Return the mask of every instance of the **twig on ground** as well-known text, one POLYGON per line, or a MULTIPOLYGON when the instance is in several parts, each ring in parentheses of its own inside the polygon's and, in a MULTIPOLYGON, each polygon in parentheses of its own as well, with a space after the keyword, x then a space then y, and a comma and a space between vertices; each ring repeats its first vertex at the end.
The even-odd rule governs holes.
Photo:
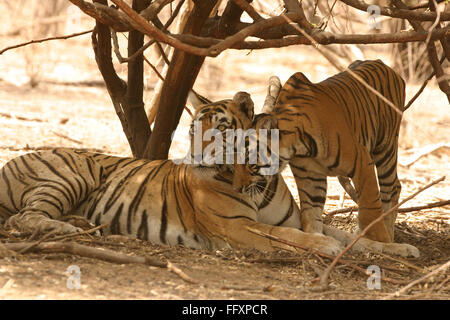
MULTIPOLYGON (((254 229, 250 228, 246 228, 251 232, 274 241, 275 241, 297 248, 316 254, 319 256, 327 258, 331 260, 335 259, 335 257, 321 252, 304 246, 303 245, 286 240, 273 235, 268 234, 259 230, 254 229)), ((340 260, 339 263, 343 264, 367 276, 366 270, 349 262, 344 260, 340 260)), ((397 284, 402 284, 407 283, 407 281, 385 277, 381 276, 381 280, 392 283, 397 284)))
POLYGON ((106 223, 92 228, 87 230, 70 234, 62 235, 54 237, 52 240, 53 241, 61 240, 76 236, 92 234, 93 233, 108 226, 109 224, 110 223, 106 223))
POLYGON ((400 263, 421 273, 425 273, 424 272, 423 268, 417 266, 413 264, 412 263, 398 257, 392 257, 388 255, 381 252, 377 253, 377 254, 382 256, 387 259, 393 261, 400 263))
POLYGON ((53 131, 54 130, 50 131, 57 136, 68 140, 77 144, 78 144, 82 145, 83 143, 83 142, 72 138, 67 136, 68 135, 66 135, 53 131))
MULTIPOLYGON (((428 205, 410 207, 404 208, 400 208, 398 209, 398 213, 404 213, 423 210, 423 209, 427 209, 439 207, 442 207, 450 204, 450 200, 442 200, 444 201, 440 201, 427 204, 428 205)), ((330 216, 343 213, 355 212, 359 210, 357 206, 353 206, 353 207, 344 208, 331 211, 327 212, 326 216, 330 216)))
POLYGON ((343 255, 349 251, 357 241, 365 235, 370 228, 380 221, 393 212, 398 209, 399 206, 418 195, 418 194, 436 184, 446 179, 444 175, 443 177, 435 180, 423 187, 405 199, 400 202, 389 210, 382 214, 376 219, 374 220, 361 231, 346 248, 344 248, 338 256, 334 259, 330 265, 324 272, 320 280, 320 285, 322 289, 328 288, 328 279, 331 272, 343 255))
MULTIPOLYGON (((32 252, 53 253, 62 253, 75 255, 121 264, 131 264, 133 263, 146 265, 161 268, 166 268, 178 276, 183 280, 190 283, 198 283, 198 281, 186 275, 185 273, 168 261, 164 262, 154 258, 138 256, 133 256, 124 254, 107 249, 101 248, 95 248, 83 245, 73 242, 53 242, 43 242, 32 247, 27 250, 32 252)), ((5 243, 4 246, 9 250, 18 252, 32 245, 28 242, 22 242, 20 243, 5 243)))
POLYGON ((450 266, 450 260, 448 261, 429 273, 422 277, 418 279, 413 281, 404 287, 392 294, 387 297, 383 298, 385 299, 389 299, 400 295, 406 292, 412 287, 420 283, 437 274, 442 271, 442 272, 447 270, 450 266))
MULTIPOLYGON (((29 245, 25 247, 18 251, 19 254, 23 254, 30 250, 41 243, 53 236, 55 233, 56 232, 52 231, 43 236, 42 238, 35 242, 30 243, 29 245)), ((32 239, 35 237, 36 233, 33 233, 30 238, 32 239)))
POLYGON ((12 115, 7 113, 0 112, 0 116, 8 118, 13 118, 24 121, 28 121, 43 122, 47 122, 47 120, 45 120, 37 118, 29 118, 21 116, 16 115, 12 115))
MULTIPOLYGON (((0 149, 6 149, 12 151, 36 151, 49 150, 56 149, 59 147, 57 146, 49 146, 43 145, 45 146, 39 146, 35 147, 27 145, 23 147, 10 146, 6 145, 0 145, 0 149)), ((99 153, 110 154, 114 154, 114 152, 106 150, 94 148, 80 148, 77 150, 83 150, 87 152, 99 153)))
POLYGON ((178 276, 185 281, 192 284, 198 284, 199 282, 198 280, 194 279, 186 274, 180 269, 174 265, 169 261, 167 261, 167 269, 178 276))
POLYGON ((449 148, 450 150, 450 143, 447 143, 443 142, 438 144, 430 145, 426 146, 422 148, 417 152, 411 156, 405 161, 399 162, 400 165, 404 167, 409 167, 423 157, 436 151, 439 149, 444 148, 449 148))
MULTIPOLYGON (((81 232, 53 237, 51 240, 54 241, 65 239, 70 237, 77 236, 85 234, 89 234, 94 232, 108 225, 109 224, 104 224, 85 231, 81 232)), ((42 238, 37 241, 32 243, 28 246, 24 247, 23 249, 18 252, 21 254, 23 254, 35 247, 41 243, 49 239, 56 234, 53 230, 42 237, 42 238)), ((33 239, 33 234, 32 237, 33 239)))
POLYGON ((68 39, 74 37, 90 33, 94 30, 93 29, 81 32, 63 36, 61 36, 46 38, 35 40, 33 40, 23 43, 7 47, 1 50, 0 51, 0 55, 9 50, 25 46, 30 44, 39 43, 46 42, 44 41, 57 40, 68 39))

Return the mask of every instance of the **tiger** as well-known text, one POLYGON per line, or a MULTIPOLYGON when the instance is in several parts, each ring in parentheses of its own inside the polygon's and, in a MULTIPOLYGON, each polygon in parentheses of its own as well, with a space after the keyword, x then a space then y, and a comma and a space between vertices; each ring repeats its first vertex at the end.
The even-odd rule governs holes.
MULTIPOLYGON (((339 240, 323 234, 309 234, 300 230, 300 213, 283 180, 273 183, 261 194, 254 197, 236 192, 233 187, 233 166, 226 164, 221 165, 169 160, 151 160, 112 156, 81 149, 57 148, 22 155, 7 162, 0 171, 0 219, 10 227, 22 232, 39 233, 74 233, 82 230, 62 220, 69 215, 83 216, 94 224, 103 226, 103 235, 119 234, 148 241, 152 243, 169 246, 180 245, 194 249, 253 248, 263 251, 272 251, 282 249, 297 252, 293 247, 255 234, 255 230, 332 255, 338 254, 344 244, 339 240)), ((220 131, 228 129, 247 129, 252 123, 254 105, 249 94, 240 91, 231 99, 209 103, 204 100, 197 104, 194 119, 202 124, 202 130, 213 129, 220 131)), ((191 144, 195 139, 195 130, 191 130, 191 144)), ((195 159, 195 152, 189 152, 188 156, 195 159)))
MULTIPOLYGON (((265 147, 271 152, 270 156, 280 163, 278 173, 289 163, 295 179, 300 199, 302 231, 313 233, 323 233, 322 215, 327 191, 327 176, 347 177, 352 180, 356 194, 359 210, 358 219, 358 228, 362 230, 380 215, 393 207, 398 203, 401 187, 397 174, 397 160, 399 129, 405 100, 405 82, 395 71, 379 60, 358 61, 349 65, 348 69, 361 78, 395 105, 400 112, 396 111, 388 104, 370 91, 347 71, 341 72, 319 83, 313 83, 301 72, 294 73, 282 87, 274 106, 267 113, 258 115, 253 123, 260 144, 259 130, 276 130, 279 135, 278 150, 272 149, 270 139, 265 147)), ((247 163, 237 169, 234 178, 235 189, 242 192, 264 181, 270 181, 273 176, 265 174, 268 161, 259 159, 257 163, 247 163)), ((382 221, 374 225, 366 234, 366 238, 384 243, 394 243, 394 223, 397 215, 396 211, 382 221)), ((416 248, 405 244, 411 255, 418 256, 420 251, 416 248)))

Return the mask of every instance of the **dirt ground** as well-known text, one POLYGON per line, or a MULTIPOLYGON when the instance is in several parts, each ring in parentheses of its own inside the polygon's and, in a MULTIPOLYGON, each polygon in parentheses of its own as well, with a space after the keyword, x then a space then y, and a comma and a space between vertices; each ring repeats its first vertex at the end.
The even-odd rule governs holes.
MULTIPOLYGON (((450 206, 399 214, 396 227, 396 241, 409 243, 420 248, 421 256, 412 260, 370 253, 345 255, 345 259, 365 270, 370 264, 380 266, 383 276, 398 280, 396 284, 381 280, 381 289, 369 290, 366 282, 369 276, 339 264, 331 275, 331 286, 327 291, 315 292, 318 274, 330 264, 329 260, 310 253, 294 254, 283 252, 267 254, 251 250, 245 251, 224 250, 212 252, 182 248, 168 248, 133 239, 89 237, 71 239, 78 243, 100 248, 106 248, 131 255, 150 256, 164 261, 168 260, 198 282, 192 285, 166 269, 136 264, 118 264, 66 254, 43 254, 33 253, 10 256, 0 253, 0 299, 385 299, 450 299, 450 272, 442 272, 397 297, 391 295, 414 280, 423 276, 450 259, 450 206), (80 271, 80 289, 70 289, 68 266, 78 266, 80 271)), ((9 51, 0 56, 0 165, 17 156, 38 148, 63 146, 101 149, 110 154, 129 156, 130 152, 124 135, 96 66, 88 35, 72 39, 40 44, 9 51)), ((259 51, 228 51, 216 59, 207 59, 195 86, 199 92, 212 99, 230 98, 236 91, 244 90, 250 92, 257 106, 261 106, 264 98, 266 82, 270 75, 277 74, 284 82, 293 72, 302 71, 313 81, 319 81, 335 73, 334 69, 311 48, 292 47, 282 49, 259 51)), ((401 130, 399 175, 403 186, 401 199, 406 197, 430 181, 449 173, 450 147, 450 117, 447 100, 433 81, 405 115, 401 130), (415 155, 425 150, 430 151, 409 166, 415 155)), ((449 199, 450 184, 448 178, 407 203, 403 207, 418 206, 449 199)), ((187 150, 186 141, 189 116, 184 114, 171 151, 171 157, 182 157, 187 150)), ((341 189, 336 179, 330 179, 326 211, 354 205, 351 200, 340 201, 341 189)), ((355 213, 345 213, 326 217, 325 222, 347 230, 355 228, 355 213)), ((0 49, 29 39, 23 36, 1 36, 0 49)), ((156 76, 150 75, 147 79, 146 102, 150 99, 156 76)), ((13 235, 0 232, 0 242, 25 241, 23 237, 13 240, 13 235)), ((286 171, 285 176, 291 190, 298 199, 293 178, 286 171)), ((407 88, 407 100, 413 96, 419 86, 410 83, 407 88)), ((117 64, 117 69, 123 77, 127 66, 117 64)), ((367 58, 380 57, 375 52, 367 58)))

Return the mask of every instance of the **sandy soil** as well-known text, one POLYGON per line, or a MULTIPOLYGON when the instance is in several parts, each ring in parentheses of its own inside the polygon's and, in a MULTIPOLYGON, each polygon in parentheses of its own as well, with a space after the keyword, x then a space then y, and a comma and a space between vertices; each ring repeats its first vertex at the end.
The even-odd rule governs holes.
MULTIPOLYGON (((75 240, 79 243, 133 255, 148 256, 171 262, 199 283, 191 284, 165 269, 135 264, 117 264, 66 254, 29 254, 10 256, 0 252, 0 299, 269 299, 379 299, 387 297, 408 283, 424 275, 450 259, 450 206, 399 214, 396 232, 397 242, 406 242, 418 247, 422 253, 419 258, 406 260, 373 254, 347 255, 346 259, 363 268, 373 264, 381 267, 384 276, 399 280, 402 284, 393 284, 382 280, 380 290, 369 290, 366 284, 367 275, 339 265, 331 276, 331 288, 323 292, 315 292, 317 277, 330 261, 313 254, 293 254, 282 252, 267 254, 255 251, 235 251, 227 250, 212 252, 182 248, 167 248, 139 241, 114 237, 105 239, 84 237, 75 240), (81 288, 68 289, 68 266, 79 266, 81 274, 81 288)), ((106 90, 103 86, 85 86, 85 82, 102 83, 94 60, 88 35, 70 40, 60 41, 9 51, 0 56, 0 166, 12 158, 36 148, 63 146, 101 149, 111 154, 130 155, 128 146, 106 90), (31 87, 29 81, 34 67, 37 86, 31 87)), ((257 106, 261 106, 264 99, 266 80, 275 73, 284 81, 295 71, 302 71, 313 81, 318 81, 336 72, 313 49, 294 47, 284 49, 248 52, 228 51, 216 59, 208 59, 195 86, 199 92, 212 99, 229 98, 237 91, 244 90, 250 92, 257 106)), ((450 118, 446 98, 432 83, 405 115, 400 138, 400 164, 404 164, 424 148, 442 143, 440 148, 425 155, 409 166, 399 165, 399 175, 403 186, 402 199, 426 183, 449 172, 450 148, 450 118)), ((450 295, 449 272, 442 273, 397 298, 404 299, 448 299, 450 295)), ((450 183, 446 180, 407 203, 405 208, 449 199, 450 183)), ((171 151, 171 157, 182 157, 186 151, 186 138, 189 116, 184 114, 171 151)), ((330 179, 326 211, 354 205, 347 197, 342 205, 340 200, 341 190, 335 179, 330 179)), ((346 213, 324 218, 327 223, 349 230, 355 227, 355 213, 346 213)), ((23 41, 21 37, 1 37, 0 48, 23 41)), ((146 99, 150 99, 155 81, 154 75, 148 75, 146 99)), ((292 191, 296 196, 295 183, 287 171, 285 176, 292 191)), ((419 86, 408 85, 407 100, 415 93, 419 86)), ((11 235, 0 234, 0 242, 13 241, 11 235)), ((117 70, 124 77, 125 66, 117 64, 117 70)), ((377 57, 374 53, 366 58, 377 57)))

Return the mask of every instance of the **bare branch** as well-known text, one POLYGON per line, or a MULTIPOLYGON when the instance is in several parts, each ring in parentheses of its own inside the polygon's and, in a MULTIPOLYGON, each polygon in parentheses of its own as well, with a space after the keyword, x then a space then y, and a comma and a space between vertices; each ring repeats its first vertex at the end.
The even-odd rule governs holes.
POLYGON ((441 14, 439 10, 436 9, 437 5, 436 0, 430 0, 430 6, 432 2, 433 4, 433 5, 436 10, 435 9, 437 16, 436 14, 436 19, 433 23, 431 27, 428 29, 429 35, 426 40, 425 43, 426 46, 428 46, 430 39, 431 32, 438 26, 439 27, 440 18, 441 14))
MULTIPOLYGON (((373 34, 334 34, 327 32, 319 32, 309 36, 318 44, 326 45, 331 44, 366 44, 389 43, 420 42, 424 41, 428 35, 427 31, 419 32, 410 31, 410 32, 387 33, 373 34)), ((247 49, 251 50, 271 48, 277 48, 295 45, 311 45, 312 43, 309 39, 303 36, 288 36, 281 39, 272 39, 260 41, 244 41, 238 42, 230 46, 231 49, 247 49)), ((206 48, 219 44, 221 40, 208 37, 198 37, 186 34, 180 35, 171 34, 172 36, 186 43, 206 48)), ((432 40, 443 38, 450 35, 450 27, 432 31, 431 36, 432 40)))
MULTIPOLYGON (((380 14, 385 16, 389 16, 394 18, 398 18, 414 20, 421 21, 436 21, 437 13, 427 12, 416 12, 409 10, 407 6, 403 8, 399 9, 392 8, 390 7, 378 6, 380 9, 380 14)), ((361 0, 339 0, 346 4, 357 9, 367 12, 368 7, 372 4, 368 4, 361 0)), ((450 12, 446 12, 441 14, 441 21, 450 21, 450 12)))
POLYGON ((79 7, 83 12, 99 21, 103 24, 108 26, 119 32, 128 31, 132 29, 138 29, 139 25, 136 23, 126 15, 113 8, 111 8, 106 5, 98 3, 91 3, 81 0, 68 0, 73 4, 79 7))
MULTIPOLYGON (((422 85, 415 95, 414 95, 406 105, 404 109, 405 110, 407 110, 417 98, 418 98, 425 88, 430 80, 435 76, 436 72, 437 71, 433 71, 427 78, 422 85)), ((442 64, 445 59, 445 55, 440 59, 439 63, 442 64)), ((427 38, 428 40, 428 37, 427 38)))
POLYGON ((166 43, 176 48, 195 55, 204 56, 208 56, 208 50, 188 45, 172 37, 167 35, 163 32, 157 28, 151 25, 140 15, 135 11, 127 4, 122 0, 111 0, 123 11, 138 25, 136 29, 142 33, 146 34, 151 37, 158 41, 166 43))
MULTIPOLYGON (((173 34, 167 33, 151 25, 130 8, 129 13, 136 17, 141 21, 138 23, 129 17, 121 17, 121 21, 133 21, 126 26, 127 30, 135 28, 139 31, 148 35, 154 39, 160 42, 166 43, 176 48, 196 55, 215 56, 222 51, 229 48, 240 49, 256 49, 275 48, 301 44, 308 45, 313 44, 307 38, 300 36, 284 36, 298 34, 298 26, 283 22, 283 18, 279 16, 274 18, 264 19, 252 24, 239 22, 235 29, 241 30, 221 42, 219 39, 204 37, 197 37, 185 34, 173 34), (247 36, 255 36, 264 39, 270 39, 265 41, 244 41, 247 36)), ((431 34, 431 40, 440 39, 444 41, 450 36, 449 27, 428 33, 424 30, 415 30, 419 32, 402 32, 391 34, 370 34, 356 35, 334 34, 326 32, 319 32, 313 35, 313 39, 319 44, 364 44, 387 43, 424 41, 429 34, 431 34)), ((124 15, 123 13, 116 10, 96 3, 94 10, 87 12, 96 19, 100 19, 103 17, 124 15), (114 14, 110 12, 114 10, 114 14)), ((303 16, 303 12, 299 13, 287 13, 291 21, 299 19, 303 16)), ((109 25, 117 31, 118 31, 114 21, 109 25)), ((85 3, 81 0, 71 0, 72 2, 81 3, 85 3)))
MULTIPOLYGON (((428 8, 429 4, 428 0, 427 2, 426 2, 419 4, 411 6, 409 6, 407 7, 411 10, 414 10, 424 8, 428 8)), ((441 3, 447 0, 437 0, 437 3, 441 3)))
POLYGON ((449 260, 429 273, 422 277, 418 279, 413 281, 404 287, 397 291, 391 295, 390 295, 385 299, 392 298, 398 296, 403 293, 406 292, 412 287, 424 281, 433 276, 434 276, 440 272, 446 271, 450 266, 450 260, 449 260))
MULTIPOLYGON (((398 213, 404 213, 423 210, 425 209, 429 209, 438 207, 442 207, 446 206, 450 204, 450 200, 443 200, 445 201, 440 201, 427 204, 428 205, 410 207, 404 208, 400 208, 398 209, 398 213)), ((357 206, 353 206, 353 207, 344 208, 331 211, 330 211, 325 215, 329 216, 333 216, 333 215, 358 211, 358 207, 357 206)))
POLYGON ((208 49, 208 55, 212 56, 216 56, 226 49, 231 47, 238 42, 242 41, 246 38, 255 34, 259 31, 269 28, 278 26, 287 23, 287 21, 297 20, 302 15, 298 13, 288 13, 280 16, 275 17, 263 20, 255 23, 229 37, 217 44, 208 49))
POLYGON ((152 21, 163 8, 168 4, 174 1, 175 0, 155 0, 155 1, 140 13, 142 17, 146 19, 148 21, 152 21))
POLYGON ((255 22, 263 19, 249 3, 245 0, 233 0, 243 11, 247 12, 247 13, 255 22))
POLYGON ((52 37, 34 40, 33 40, 23 43, 7 47, 1 50, 0 51, 0 55, 9 50, 14 49, 28 45, 37 43, 41 43, 47 41, 56 40, 67 39, 86 34, 90 33, 94 30, 92 28, 91 30, 83 31, 84 32, 74 33, 69 35, 52 37))
MULTIPOLYGON (((427 46, 426 46, 428 54, 429 60, 436 74, 436 77, 439 78, 438 83, 439 87, 447 96, 448 101, 450 102, 450 87, 447 80, 444 78, 445 74, 443 69, 440 63, 437 55, 437 51, 434 42, 429 42, 427 46)), ((414 27, 415 31, 423 32, 424 30, 423 26, 419 23, 412 19, 408 19, 409 23, 414 27)), ((407 6, 400 0, 392 0, 395 6, 402 9, 407 9, 407 6)), ((442 15, 441 16, 441 20, 443 20, 442 15)), ((446 48, 444 45, 444 51, 446 48)))

